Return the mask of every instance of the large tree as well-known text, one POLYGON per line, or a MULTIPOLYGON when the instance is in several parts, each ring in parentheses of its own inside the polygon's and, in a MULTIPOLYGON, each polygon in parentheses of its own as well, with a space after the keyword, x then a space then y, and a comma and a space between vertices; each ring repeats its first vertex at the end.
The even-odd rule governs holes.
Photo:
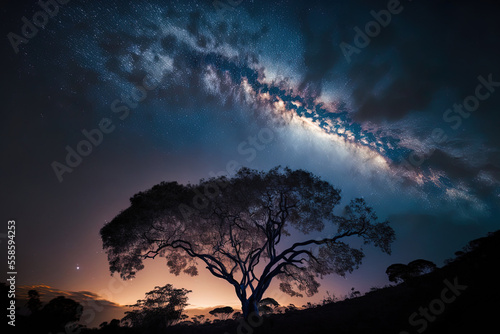
POLYGON ((353 199, 340 216, 334 214, 334 209, 341 199, 340 191, 307 171, 276 167, 265 173, 243 167, 231 178, 221 176, 201 181, 197 184, 182 185, 175 182, 163 182, 132 197, 130 207, 120 213, 101 229, 103 247, 107 253, 111 272, 120 274, 123 279, 133 278, 144 266, 143 261, 149 258, 164 257, 171 272, 178 276, 181 272, 194 276, 198 274, 197 266, 200 262, 216 277, 223 279, 233 286, 236 294, 242 304, 242 309, 245 319, 253 312, 258 314, 258 304, 274 278, 280 281, 280 289, 291 296, 312 295, 318 292, 318 278, 331 274, 343 275, 358 267, 364 255, 362 249, 351 245, 352 237, 358 237, 388 253, 395 234, 387 221, 379 223, 376 215, 363 199, 353 199), (307 238, 308 233, 317 235, 307 238))

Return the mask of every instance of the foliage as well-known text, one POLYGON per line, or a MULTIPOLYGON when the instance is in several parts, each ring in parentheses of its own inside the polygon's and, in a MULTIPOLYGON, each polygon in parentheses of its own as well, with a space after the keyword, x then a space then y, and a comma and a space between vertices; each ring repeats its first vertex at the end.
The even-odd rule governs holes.
POLYGON ((390 265, 386 270, 386 273, 390 282, 399 283, 408 280, 409 276, 408 275, 408 269, 407 265, 399 263, 398 263, 390 265))
POLYGON ((81 304, 73 300, 60 295, 50 301, 38 312, 33 314, 30 320, 31 320, 32 324, 36 325, 38 329, 43 328, 47 331, 55 332, 64 331, 72 324, 76 324, 79 320, 82 314, 83 308, 81 304))
POLYGON ((316 307, 319 306, 315 304, 310 302, 305 303, 307 304, 302 305, 302 308, 305 309, 311 309, 316 307))
POLYGON ((104 322, 99 325, 100 332, 99 330, 99 332, 104 334, 107 333, 111 334, 120 333, 124 333, 123 329, 120 325, 120 320, 118 319, 113 319, 108 323, 109 322, 104 322))
MULTIPOLYGON (((25 305, 29 311, 27 315, 18 314, 16 318, 16 327, 19 332, 28 333, 46 333, 73 332, 80 331, 83 326, 78 323, 83 311, 82 305, 74 300, 61 296, 54 298, 44 305, 41 301, 39 292, 33 289, 28 291, 28 300, 25 305)), ((7 293, 9 289, 5 283, 0 283, 0 290, 5 292, 2 302, 5 307, 10 305, 7 293)), ((16 308, 17 313, 20 308, 16 308)))
POLYGON ((259 303, 259 305, 268 305, 274 307, 272 308, 278 307, 280 306, 278 302, 274 299, 269 297, 262 299, 259 303))
POLYGON ((237 320, 241 318, 242 317, 242 313, 240 312, 234 312, 232 316, 233 321, 234 320, 237 320))
POLYGON ((350 299, 360 297, 361 295, 360 291, 354 289, 356 288, 352 287, 348 297, 350 299))
POLYGON ((121 321, 131 327, 163 329, 174 324, 179 321, 188 318, 182 313, 187 304, 187 293, 192 291, 184 289, 174 289, 170 283, 162 287, 157 286, 155 289, 145 294, 145 299, 138 300, 136 304, 128 306, 135 308, 133 311, 127 311, 125 316, 121 321))
POLYGON ((222 307, 216 308, 210 311, 209 310, 209 314, 213 315, 221 319, 222 320, 227 320, 231 314, 232 312, 233 314, 234 310, 232 307, 228 306, 224 307, 222 307))
POLYGON ((270 314, 274 312, 280 305, 279 304, 275 299, 271 298, 268 297, 261 300, 258 304, 259 312, 263 314, 270 314))
POLYGON ((32 314, 38 312, 42 307, 42 303, 40 300, 40 296, 37 290, 28 290, 28 301, 26 304, 26 306, 32 314))
POLYGON ((191 318, 193 322, 198 323, 206 317, 203 315, 196 315, 191 318))
POLYGON ((397 283, 405 282, 413 278, 433 271, 436 269, 436 265, 432 262, 422 259, 418 259, 411 262, 407 265, 398 263, 390 265, 386 271, 389 281, 397 283))
POLYGON ((333 292, 331 294, 328 290, 326 293, 327 295, 323 297, 322 301, 322 305, 330 304, 336 302, 337 300, 333 292))
POLYGON ((193 320, 194 325, 198 325, 208 323, 210 323, 210 319, 208 319, 204 316, 206 315, 196 315, 191 318, 192 322, 193 320))
POLYGON ((294 312, 292 311, 296 311, 299 309, 293 304, 289 304, 285 309, 285 313, 294 312))

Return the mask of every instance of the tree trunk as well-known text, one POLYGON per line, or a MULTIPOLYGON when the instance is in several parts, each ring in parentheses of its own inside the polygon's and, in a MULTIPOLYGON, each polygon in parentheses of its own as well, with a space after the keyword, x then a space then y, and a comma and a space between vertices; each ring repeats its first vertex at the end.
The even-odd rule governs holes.
POLYGON ((246 321, 250 316, 259 316, 258 303, 259 302, 255 300, 253 296, 251 296, 246 300, 242 301, 242 309, 243 317, 246 321))

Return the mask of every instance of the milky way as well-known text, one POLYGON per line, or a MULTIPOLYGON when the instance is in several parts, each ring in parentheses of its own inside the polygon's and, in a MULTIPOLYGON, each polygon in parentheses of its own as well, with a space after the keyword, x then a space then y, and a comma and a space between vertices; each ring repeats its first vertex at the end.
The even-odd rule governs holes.
MULTIPOLYGON (((405 70, 404 59, 389 48, 381 50, 377 44, 361 53, 359 61, 351 63, 340 57, 341 51, 334 43, 350 33, 338 16, 329 17, 321 34, 330 31, 332 35, 316 42, 311 36, 311 21, 295 25, 289 8, 269 5, 267 14, 262 4, 227 4, 222 10, 210 3, 175 2, 168 4, 153 2, 128 5, 118 2, 67 6, 59 21, 58 41, 68 49, 54 60, 67 71, 78 70, 61 90, 75 90, 75 85, 84 85, 82 77, 94 79, 94 84, 84 92, 89 105, 97 102, 99 113, 109 114, 107 99, 121 98, 123 106, 137 90, 136 86, 146 78, 158 83, 159 87, 151 93, 141 110, 156 120, 157 126, 149 131, 161 137, 164 113, 184 108, 195 114, 196 109, 205 104, 214 108, 242 110, 254 117, 284 128, 292 123, 299 124, 315 135, 328 135, 332 146, 341 146, 380 172, 388 173, 399 182, 423 189, 426 194, 464 201, 480 210, 484 209, 484 202, 498 197, 498 166, 484 155, 492 155, 497 149, 483 145, 477 153, 481 138, 473 140, 460 136, 464 130, 454 131, 440 118, 448 104, 460 99, 453 86, 436 88, 420 97, 423 101, 433 96, 434 103, 420 102, 420 106, 411 104, 422 89, 420 81, 412 88, 401 88, 405 70), (402 109, 406 104, 405 115, 394 117, 399 119, 377 121, 377 110, 371 110, 372 117, 367 117, 367 100, 372 102, 371 108, 380 105, 379 115, 392 114, 385 109, 402 109), (452 139, 444 143, 433 142, 432 132, 435 127, 443 127, 452 139), (323 63, 330 64, 320 76, 309 59, 324 51, 323 63), (461 159, 459 166, 469 179, 448 173, 446 169, 457 159, 470 155, 472 159, 461 159), (493 197, 479 199, 477 186, 492 191, 493 197), (390 89, 405 96, 391 96, 404 101, 400 103, 383 96, 390 89), (262 19, 274 15, 278 25, 272 27, 262 19), (360 74, 359 69, 366 70, 366 79, 360 74), (372 73, 377 70, 381 71, 378 77, 372 73), (388 101, 385 106, 381 102, 384 98, 388 101)), ((309 20, 317 16, 320 21, 328 17, 320 10, 312 10, 309 20)), ((350 9, 356 18, 363 9, 350 9)), ((346 9, 339 3, 331 12, 346 9)), ((423 9, 417 7, 405 9, 414 13, 423 9)), ((125 127, 141 127, 140 122, 125 127)), ((396 21, 395 26, 409 24, 396 21)), ((356 24, 363 20, 351 19, 356 24)), ((443 80, 437 76, 434 81, 443 80)))

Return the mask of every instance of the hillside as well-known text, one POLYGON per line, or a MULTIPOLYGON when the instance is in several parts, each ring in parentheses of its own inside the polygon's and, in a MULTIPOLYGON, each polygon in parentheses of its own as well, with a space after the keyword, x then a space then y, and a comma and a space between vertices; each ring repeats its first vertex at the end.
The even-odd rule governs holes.
MULTIPOLYGON (((490 327, 496 328, 496 317, 500 310, 498 303, 500 299, 500 291, 498 287, 497 267, 500 262, 500 230, 485 237, 472 241, 461 251, 457 252, 457 256, 453 261, 429 274, 418 277, 409 282, 371 292, 363 296, 310 309, 296 311, 284 314, 277 314, 266 317, 262 325, 253 328, 253 333, 302 333, 405 333, 466 333, 489 332, 490 327), (433 309, 437 314, 427 313, 420 307, 433 309), (415 312, 411 323, 408 318, 415 312), (455 294, 452 287, 455 286, 455 294)), ((252 331, 238 330, 238 323, 234 321, 194 327, 182 326, 173 327, 171 333, 250 333, 252 331)))

